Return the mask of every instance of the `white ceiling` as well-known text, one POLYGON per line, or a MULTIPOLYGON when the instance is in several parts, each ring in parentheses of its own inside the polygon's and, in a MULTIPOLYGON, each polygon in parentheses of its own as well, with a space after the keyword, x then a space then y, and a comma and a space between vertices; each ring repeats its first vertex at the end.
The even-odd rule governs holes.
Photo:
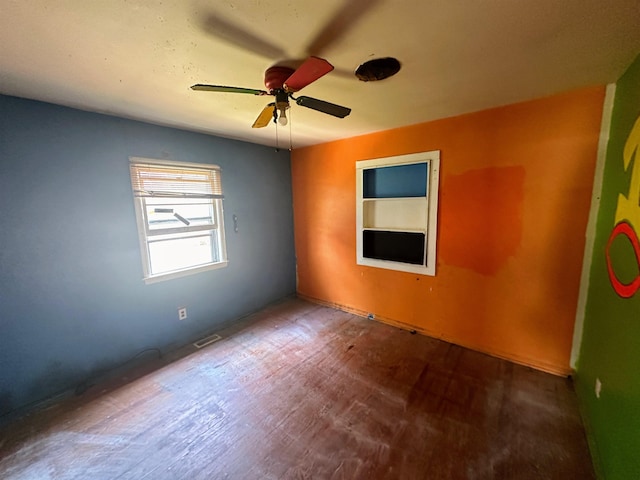
MULTIPOLYGON (((351 115, 341 120, 294 104, 290 110, 293 148, 416 123, 545 96, 574 88, 614 82, 640 51, 640 0, 159 0, 0 0, 0 93, 44 101, 268 145, 275 145, 275 125, 253 130, 250 126, 271 97, 190 91, 191 84, 206 83, 263 89, 263 71, 281 60, 302 60, 312 53, 330 61, 337 69, 304 89, 302 94, 353 108, 351 115), (387 56, 399 58, 403 69, 395 76, 379 82, 360 82, 351 72, 365 60, 387 56)), ((289 145, 289 127, 279 127, 280 146, 289 145)))

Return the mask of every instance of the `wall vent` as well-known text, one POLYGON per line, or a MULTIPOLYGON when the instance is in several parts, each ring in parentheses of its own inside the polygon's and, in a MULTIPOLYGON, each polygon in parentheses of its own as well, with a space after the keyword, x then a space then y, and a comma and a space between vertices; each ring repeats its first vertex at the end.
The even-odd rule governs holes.
POLYGON ((199 349, 209 345, 221 339, 222 338, 221 336, 217 334, 213 334, 213 335, 208 336, 201 339, 194 343, 193 344, 195 347, 199 349))

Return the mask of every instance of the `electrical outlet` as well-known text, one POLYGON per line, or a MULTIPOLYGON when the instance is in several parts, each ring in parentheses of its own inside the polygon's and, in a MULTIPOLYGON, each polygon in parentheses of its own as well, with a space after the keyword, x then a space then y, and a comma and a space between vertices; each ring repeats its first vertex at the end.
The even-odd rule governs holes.
POLYGON ((596 378, 595 385, 595 394, 598 399, 600 398, 601 391, 602 387, 602 384, 599 378, 596 378))
POLYGON ((187 308, 185 307, 180 307, 178 310, 178 316, 179 320, 185 320, 187 317, 187 308))

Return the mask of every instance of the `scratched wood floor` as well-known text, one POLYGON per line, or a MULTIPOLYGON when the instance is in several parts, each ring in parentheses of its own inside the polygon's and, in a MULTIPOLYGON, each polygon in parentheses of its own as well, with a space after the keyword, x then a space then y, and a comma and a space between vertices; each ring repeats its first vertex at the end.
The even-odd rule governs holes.
POLYGON ((293 298, 272 306, 225 331, 221 341, 125 383, 120 380, 97 384, 85 393, 23 417, 4 427, 0 439, 0 479, 355 479, 586 479, 595 478, 571 382, 440 341, 293 298))

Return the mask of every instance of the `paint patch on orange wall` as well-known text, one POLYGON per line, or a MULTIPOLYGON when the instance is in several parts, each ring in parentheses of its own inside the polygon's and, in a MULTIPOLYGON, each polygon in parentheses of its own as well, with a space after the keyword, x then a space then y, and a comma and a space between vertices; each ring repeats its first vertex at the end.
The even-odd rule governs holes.
POLYGON ((439 247, 441 263, 469 269, 482 275, 494 275, 505 265, 509 258, 515 256, 521 241, 522 231, 522 209, 524 197, 525 168, 521 166, 491 167, 471 170, 457 175, 448 175, 443 181, 443 201, 447 203, 446 217, 439 220, 446 225, 440 230, 439 247))

